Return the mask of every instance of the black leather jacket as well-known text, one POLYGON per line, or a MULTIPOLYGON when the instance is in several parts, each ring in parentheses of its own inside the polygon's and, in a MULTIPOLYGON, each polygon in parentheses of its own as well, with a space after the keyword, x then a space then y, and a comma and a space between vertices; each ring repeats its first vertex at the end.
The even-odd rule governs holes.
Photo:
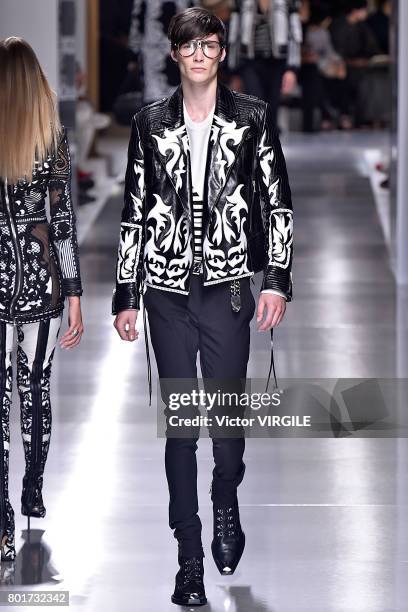
POLYGON ((74 213, 70 190, 71 166, 67 136, 65 128, 59 141, 57 153, 47 158, 41 166, 35 165, 32 181, 21 180, 15 184, 9 184, 5 181, 0 181, 0 320, 10 323, 30 323, 58 316, 62 312, 64 305, 64 296, 82 295, 74 213), (50 199, 50 224, 48 221, 45 208, 47 191, 50 199))
MULTIPOLYGON (((254 275, 253 251, 249 248, 256 228, 261 226, 263 238, 261 242, 264 275, 261 289, 274 289, 284 293, 289 302, 292 297, 291 267, 292 259, 293 211, 286 167, 277 130, 273 127, 269 105, 257 98, 233 91, 218 82, 216 104, 207 155, 203 223, 203 265, 205 286, 254 275)), ((193 256, 192 221, 192 187, 188 136, 184 122, 182 90, 180 85, 172 96, 144 107, 133 118, 129 148, 116 275, 116 287, 113 298, 113 315, 125 309, 139 309, 143 285, 184 294, 189 293, 193 256)))

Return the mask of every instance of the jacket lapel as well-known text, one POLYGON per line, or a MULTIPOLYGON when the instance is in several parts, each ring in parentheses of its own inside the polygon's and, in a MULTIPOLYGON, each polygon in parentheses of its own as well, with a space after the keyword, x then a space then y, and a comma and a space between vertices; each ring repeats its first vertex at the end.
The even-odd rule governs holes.
POLYGON ((232 92, 228 88, 219 82, 217 90, 217 98, 208 150, 205 185, 206 189, 205 197, 210 215, 221 194, 247 133, 250 129, 249 125, 239 125, 239 115, 232 92))
POLYGON ((157 133, 152 133, 153 141, 155 145, 156 151, 178 197, 189 219, 191 219, 191 212, 189 203, 191 199, 191 175, 189 142, 186 128, 183 117, 182 98, 182 92, 180 85, 168 100, 161 123, 164 125, 164 132, 162 129, 157 133))

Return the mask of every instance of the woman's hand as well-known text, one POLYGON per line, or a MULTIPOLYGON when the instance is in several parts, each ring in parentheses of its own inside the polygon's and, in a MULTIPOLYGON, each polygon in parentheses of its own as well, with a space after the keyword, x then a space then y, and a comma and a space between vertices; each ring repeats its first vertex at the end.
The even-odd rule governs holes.
POLYGON ((119 312, 116 317, 113 324, 121 339, 127 341, 133 341, 138 338, 139 332, 135 329, 138 312, 138 310, 130 309, 119 312))
POLYGON ((69 310, 68 314, 69 328, 62 337, 60 341, 60 347, 68 349, 73 348, 78 345, 81 339, 84 329, 82 318, 80 302, 80 296, 68 296, 69 304, 69 310))

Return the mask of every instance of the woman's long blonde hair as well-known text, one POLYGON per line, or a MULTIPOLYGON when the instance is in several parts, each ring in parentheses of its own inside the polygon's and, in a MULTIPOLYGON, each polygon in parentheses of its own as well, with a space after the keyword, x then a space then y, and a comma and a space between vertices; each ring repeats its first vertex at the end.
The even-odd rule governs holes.
POLYGON ((41 163, 56 150, 61 130, 55 94, 51 89, 32 47, 23 39, 16 37, 10 37, 0 41, 0 177, 13 184, 24 177, 31 182, 34 162, 41 163))

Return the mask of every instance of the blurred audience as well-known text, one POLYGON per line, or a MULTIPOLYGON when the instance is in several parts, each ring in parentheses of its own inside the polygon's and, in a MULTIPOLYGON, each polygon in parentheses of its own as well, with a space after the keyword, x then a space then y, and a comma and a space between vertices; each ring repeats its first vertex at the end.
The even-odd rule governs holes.
POLYGON ((99 16, 100 28, 99 47, 100 55, 99 59, 100 69, 99 73, 100 87, 100 110, 104 112, 111 112, 114 101, 119 93, 127 72, 127 66, 134 57, 128 46, 128 40, 133 0, 99 0, 99 16))
POLYGON ((366 0, 353 0, 346 8, 344 14, 334 19, 330 26, 331 37, 334 47, 344 60, 347 67, 347 71, 345 87, 345 110, 351 126, 359 127, 365 124, 364 104, 368 101, 362 89, 371 58, 380 53, 380 48, 371 30, 367 24, 368 9, 366 0))
POLYGON ((392 0, 379 0, 378 5, 378 9, 367 18, 367 24, 371 30, 376 40, 381 53, 387 55, 389 54, 389 39, 390 19, 392 8, 392 0))
POLYGON ((76 71, 76 85, 77 97, 76 112, 77 156, 77 169, 79 196, 78 201, 79 205, 82 205, 94 202, 95 198, 88 192, 95 186, 95 182, 92 173, 85 170, 89 156, 94 140, 96 131, 107 128, 111 122, 109 115, 96 112, 86 93, 86 75, 77 62, 76 71))
POLYGON ((299 0, 237 0, 234 13, 231 17, 229 40, 229 67, 234 70, 239 69, 245 92, 255 95, 270 103, 275 124, 281 96, 292 92, 297 84, 297 77, 301 61, 300 49, 302 40, 302 31, 299 13, 300 4, 299 0))
POLYGON ((130 66, 131 70, 138 72, 143 93, 142 98, 144 104, 169 96, 180 82, 178 68, 170 56, 170 47, 167 35, 169 24, 173 15, 189 7, 196 5, 198 1, 188 0, 134 0, 129 37, 129 48, 135 54, 137 62, 130 66))
POLYGON ((302 66, 300 74, 302 89, 303 132, 315 132, 315 108, 320 109, 321 123, 318 129, 332 129, 336 127, 349 127, 348 117, 344 115, 346 111, 345 92, 346 67, 343 59, 334 49, 328 29, 332 21, 329 6, 322 3, 313 7, 304 1, 301 15, 304 31, 304 43, 302 47, 302 66))
MULTIPOLYGON (((258 96, 269 103, 276 123, 279 105, 301 106, 304 132, 365 127, 383 127, 389 123, 390 109, 389 29, 392 0, 377 0, 375 11, 369 14, 367 0, 116 0, 115 4, 101 0, 102 75, 111 74, 102 78, 102 107, 113 107, 117 121, 126 125, 140 106, 171 94, 179 83, 179 73, 170 56, 167 30, 172 15, 190 6, 201 5, 220 17, 226 25, 228 45, 226 61, 220 66, 220 78, 234 89, 258 96)), ((83 106, 81 111, 84 117, 89 110, 83 106)))

